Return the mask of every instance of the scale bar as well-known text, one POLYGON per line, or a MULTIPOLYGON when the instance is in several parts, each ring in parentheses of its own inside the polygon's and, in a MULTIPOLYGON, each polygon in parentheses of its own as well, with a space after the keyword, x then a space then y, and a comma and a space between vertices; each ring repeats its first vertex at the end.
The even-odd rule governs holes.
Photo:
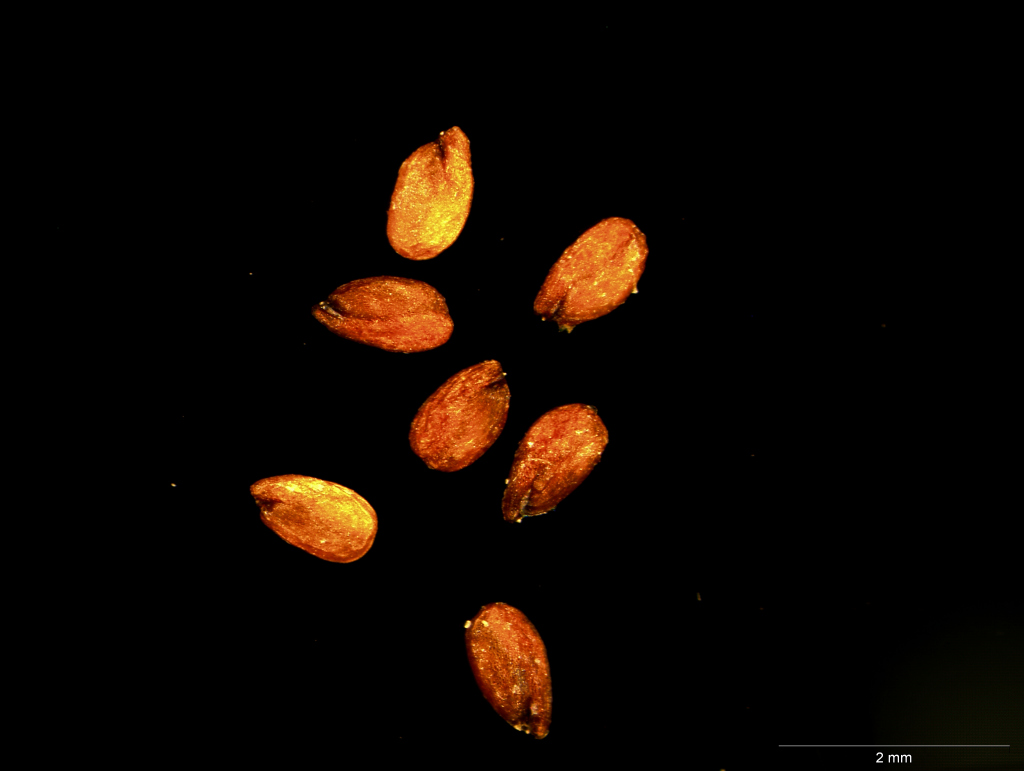
POLYGON ((980 747, 985 748, 1010 748, 1009 744, 987 745, 820 745, 807 744, 803 745, 777 745, 780 747, 835 747, 858 748, 864 748, 883 747, 888 748, 911 747, 952 748, 980 747))

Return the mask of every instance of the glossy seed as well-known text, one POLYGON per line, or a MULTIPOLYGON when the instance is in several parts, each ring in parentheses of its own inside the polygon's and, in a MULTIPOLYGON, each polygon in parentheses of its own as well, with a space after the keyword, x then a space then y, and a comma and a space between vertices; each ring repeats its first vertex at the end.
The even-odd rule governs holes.
POLYGON ((582 404, 571 404, 556 408, 542 415, 530 428, 517 448, 502 502, 503 515, 506 521, 520 522, 524 516, 535 516, 549 511, 576 489, 595 467, 608 442, 608 431, 593 407, 582 404))
POLYGON ((411 260, 427 260, 435 257, 454 243, 466 223, 472 199, 474 182, 471 169, 469 141, 464 132, 457 126, 441 133, 438 139, 417 149, 401 165, 389 208, 387 227, 388 239, 397 253, 411 260))
POLYGON ((498 714, 515 728, 540 739, 548 735, 551 719, 552 692, 550 671, 546 649, 535 627, 520 610, 504 603, 493 603, 483 607, 472 620, 466 622, 466 644, 470 665, 481 692, 498 714))
POLYGON ((360 559, 372 546, 377 530, 377 516, 370 504, 353 490, 336 483, 299 475, 282 475, 262 479, 251 486, 250 491, 260 508, 262 521, 285 541, 327 561, 345 563, 360 559))
POLYGON ((430 285, 413 279, 385 276, 352 281, 337 288, 326 300, 313 308, 313 315, 322 324, 337 335, 356 342, 390 351, 409 353, 429 350, 444 344, 452 334, 453 324, 444 297, 430 285))
POLYGON ((510 393, 500 362, 489 360, 460 371, 444 382, 421 406, 412 423, 409 438, 412 449, 430 468, 448 472, 460 470, 477 460, 496 440, 504 427, 508 412, 510 393))
POLYGON ((645 236, 631 220, 617 217, 603 220, 588 230, 566 249, 551 269, 534 303, 534 311, 545 320, 550 318, 556 321, 560 329, 569 332, 579 324, 605 315, 623 303, 631 293, 636 293, 638 281, 644 270, 648 251, 645 236))

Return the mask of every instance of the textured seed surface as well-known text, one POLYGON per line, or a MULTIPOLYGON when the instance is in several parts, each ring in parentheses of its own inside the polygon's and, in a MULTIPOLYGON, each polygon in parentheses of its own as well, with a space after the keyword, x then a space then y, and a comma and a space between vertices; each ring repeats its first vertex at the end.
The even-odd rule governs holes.
POLYGON ((544 414, 531 426, 517 448, 502 503, 503 516, 508 521, 520 522, 524 516, 539 515, 551 510, 575 489, 592 471, 608 442, 608 433, 595 408, 582 404, 571 404, 559 407, 544 414))
POLYGON ((386 276, 355 280, 339 287, 326 300, 313 308, 313 315, 322 324, 336 334, 347 339, 386 350, 406 353, 424 351, 438 347, 448 340, 453 330, 453 323, 443 296, 429 284, 412 279, 386 276))
POLYGON ((483 695, 502 718, 515 728, 541 739, 547 735, 551 720, 552 691, 550 671, 545 647, 536 629, 521 611, 504 603, 493 603, 483 607, 477 615, 466 624, 466 643, 469 660, 476 681, 483 695))
POLYGON ((626 301, 629 295, 637 291, 637 283, 644 269, 648 252, 645 236, 630 219, 610 218, 602 221, 588 230, 562 254, 551 269, 534 303, 534 311, 544 319, 553 318, 563 330, 569 331, 582 322, 595 319, 608 313, 626 301))
POLYGON ((370 504, 354 491, 336 483, 299 475, 282 475, 262 479, 251 486, 250 491, 260 508, 262 521, 285 541, 327 561, 346 563, 360 559, 372 546, 377 530, 377 516, 370 504))
POLYGON ((409 437, 412 449, 430 468, 448 472, 462 469, 474 462, 495 442, 504 427, 508 412, 510 393, 500 362, 489 360, 460 371, 447 380, 421 406, 412 423, 409 437))
POLYGON ((401 165, 389 208, 387 231, 389 241, 398 254, 411 260, 427 260, 435 257, 454 243, 463 229, 470 210, 474 182, 471 170, 469 140, 460 128, 454 127, 441 133, 438 139, 417 149, 401 165))

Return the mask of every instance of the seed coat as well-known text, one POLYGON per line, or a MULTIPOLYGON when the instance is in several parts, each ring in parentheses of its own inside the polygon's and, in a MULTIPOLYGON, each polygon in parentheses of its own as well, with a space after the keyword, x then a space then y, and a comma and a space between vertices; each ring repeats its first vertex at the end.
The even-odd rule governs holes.
POLYGON ((535 627, 521 611, 501 602, 484 606, 472 620, 467 622, 465 635, 468 658, 475 679, 483 695, 499 715, 515 728, 542 740, 548 734, 551 720, 552 691, 550 669, 545 646, 535 627))
POLYGON ((472 174, 468 136, 456 126, 440 133, 438 139, 417 149, 401 165, 388 212, 387 233, 389 241, 398 254, 410 260, 431 260, 453 244, 463 229, 471 207, 474 183, 472 174))
POLYGON ((409 438, 412 449, 430 468, 448 472, 460 470, 473 463, 491 447, 502 431, 507 418, 510 393, 500 362, 489 360, 460 371, 444 382, 423 404, 412 421, 409 438))
POLYGON ((531 426, 517 448, 502 502, 503 515, 506 521, 520 522, 524 516, 535 516, 548 512, 578 487, 594 468, 608 442, 608 431, 594 407, 582 404, 570 404, 556 408, 544 414, 531 426))
POLYGON ((369 503, 356 492, 339 484, 306 476, 290 474, 261 479, 252 485, 250 491, 260 508, 262 521, 282 539, 326 561, 344 563, 352 562, 363 557, 373 544, 377 530, 377 515, 369 503))
POLYGON ((450 337, 454 326, 444 298, 435 288, 424 282, 390 275, 356 280, 337 287, 326 300, 312 309, 313 316, 336 335, 356 342, 390 351, 408 353, 430 350, 444 344, 450 337))
POLYGON ((646 237, 630 219, 614 217, 603 220, 589 229, 567 248, 552 267, 534 302, 534 312, 545 320, 550 318, 556 321, 560 329, 569 332, 580 323, 606 315, 623 303, 637 288, 637 284, 644 270, 648 253, 646 237))

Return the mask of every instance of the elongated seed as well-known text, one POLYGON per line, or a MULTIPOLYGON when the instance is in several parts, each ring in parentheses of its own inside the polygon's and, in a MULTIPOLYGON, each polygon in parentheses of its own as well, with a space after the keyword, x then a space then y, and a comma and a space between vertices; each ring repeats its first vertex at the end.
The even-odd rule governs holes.
POLYGON ((524 516, 535 516, 551 510, 581 484, 597 464, 608 442, 608 431, 592 406, 581 404, 571 404, 556 408, 542 415, 530 428, 517 448, 502 502, 503 516, 508 521, 520 522, 524 516))
POLYGON ((469 142, 464 132, 457 126, 441 133, 438 139, 419 148, 402 163, 394 189, 388 214, 387 231, 389 242, 398 254, 410 260, 431 260, 454 243, 465 225, 471 206, 474 182, 471 168, 469 142))
POLYGON ((521 611, 504 603, 493 603, 483 607, 471 621, 467 621, 465 637, 468 657, 474 677, 483 695, 499 715, 515 728, 540 739, 548 735, 551 719, 552 691, 550 670, 545 646, 535 627, 521 611))
POLYGON ((552 267, 534 302, 534 311, 544 319, 551 318, 556 321, 560 329, 569 332, 580 323, 606 315, 624 302, 631 293, 636 293, 638 281, 644 271, 648 250, 645 236, 631 220, 616 217, 603 220, 589 229, 567 248, 552 267))
POLYGON ((478 459, 496 440, 504 427, 508 412, 510 393, 500 362, 489 360, 460 371, 444 382, 421 406, 412 422, 409 439, 412 449, 430 468, 449 472, 463 469, 478 459))
POLYGON ((377 516, 370 504, 356 492, 339 484, 306 476, 290 474, 262 479, 252 485, 250 491, 260 508, 262 521, 285 541, 327 561, 345 563, 359 560, 372 546, 377 530, 377 516))
POLYGON ((356 280, 340 286, 323 302, 314 307, 312 311, 315 318, 332 332, 347 339, 386 350, 406 353, 430 350, 441 345, 449 339, 454 327, 444 297, 430 285, 413 279, 386 276, 356 280))

